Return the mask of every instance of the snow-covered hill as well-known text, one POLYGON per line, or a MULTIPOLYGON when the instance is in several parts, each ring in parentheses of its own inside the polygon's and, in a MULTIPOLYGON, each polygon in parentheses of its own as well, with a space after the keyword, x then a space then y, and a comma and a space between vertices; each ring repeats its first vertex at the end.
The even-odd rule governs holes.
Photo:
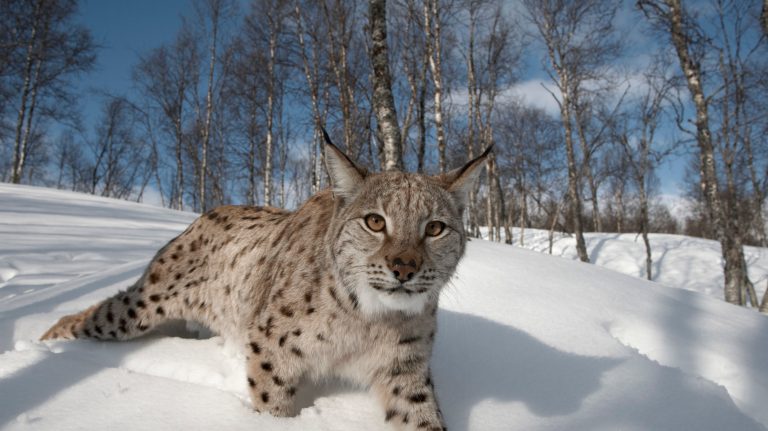
MULTIPOLYGON (((434 381, 451 430, 764 430, 768 424, 768 318, 699 293, 670 288, 595 266, 505 245, 473 240, 454 280, 443 294, 433 363, 434 381)), ((196 338, 180 326, 124 344, 81 341, 40 343, 35 340, 52 322, 132 284, 157 248, 182 230, 195 215, 72 193, 0 184, 0 428, 11 430, 109 429, 114 431, 171 429, 286 430, 387 430, 382 411, 366 391, 336 382, 304 383, 299 390, 302 408, 295 418, 279 419, 253 412, 248 405, 242 357, 218 337, 196 338)))
MULTIPOLYGON (((703 293, 722 300, 724 296, 723 262, 719 243, 715 241, 679 235, 651 233, 649 237, 652 251, 652 280, 669 287, 680 288, 703 293)), ((642 237, 635 233, 585 233, 585 240, 590 260, 594 264, 636 277, 645 278, 645 260, 646 254, 642 237)), ((748 264, 750 278, 760 299, 768 284, 768 249, 756 247, 745 247, 745 258, 748 264)), ((523 233, 519 228, 512 229, 513 245, 549 254, 548 231, 535 229, 525 229, 523 233)), ((578 259, 573 236, 555 232, 553 241, 552 254, 574 260, 578 259)))

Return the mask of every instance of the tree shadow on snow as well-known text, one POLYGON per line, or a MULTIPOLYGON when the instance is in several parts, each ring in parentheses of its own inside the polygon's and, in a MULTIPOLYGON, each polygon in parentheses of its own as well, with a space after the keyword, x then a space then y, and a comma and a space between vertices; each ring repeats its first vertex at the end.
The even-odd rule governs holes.
POLYGON ((606 234, 602 234, 598 240, 594 242, 594 246, 592 241, 588 241, 589 256, 590 262, 596 262, 600 256, 607 242, 612 241, 618 240, 621 234, 616 234, 610 235, 606 234))
POLYGON ((615 359, 581 356, 564 352, 548 346, 520 330, 483 318, 458 312, 440 310, 438 317, 439 326, 432 363, 435 384, 449 429, 458 430, 468 430, 471 410, 476 404, 489 399, 505 402, 521 402, 533 413, 539 416, 560 416, 575 412, 589 395, 599 389, 601 376, 621 361, 615 359))
MULTIPOLYGON (((133 340, 116 342, 112 341, 75 340, 49 342, 54 353, 49 353, 40 360, 23 368, 7 377, 0 379, 0 429, 24 414, 32 413, 32 417, 20 419, 25 422, 34 421, 34 409, 55 396, 80 382, 105 370, 120 367, 123 359, 146 346, 148 341, 165 337, 173 337, 203 339, 209 337, 210 333, 205 331, 198 333, 189 330, 187 324, 182 321, 171 321, 159 326, 151 333, 133 340)), ((96 397, 93 403, 83 402, 84 409, 76 414, 89 414, 88 409, 98 410, 99 406, 96 397)), ((136 415, 140 414, 137 406, 136 415)))
MULTIPOLYGON (((102 287, 114 285, 129 287, 133 281, 143 273, 147 262, 142 260, 123 264, 105 274, 99 273, 89 276, 88 281, 84 282, 80 279, 51 286, 45 289, 55 289, 55 293, 49 297, 32 303, 5 311, 0 316, 0 353, 13 349, 15 336, 14 332, 17 321, 29 315, 47 313, 53 311, 63 303, 77 299, 102 287)), ((66 312, 56 313, 50 321, 50 325, 54 325, 59 318, 67 314, 82 311, 78 309, 74 309, 66 312)), ((44 334, 42 330, 39 335, 44 334)), ((110 295, 105 294, 105 298, 110 295)))

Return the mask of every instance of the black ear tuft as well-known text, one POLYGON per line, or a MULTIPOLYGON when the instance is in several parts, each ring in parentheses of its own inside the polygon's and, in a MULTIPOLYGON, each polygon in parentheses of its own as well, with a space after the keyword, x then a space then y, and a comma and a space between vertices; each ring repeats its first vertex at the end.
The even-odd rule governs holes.
POLYGON ((366 169, 358 165, 350 159, 347 155, 334 145, 324 127, 321 127, 325 141, 326 167, 331 180, 333 192, 343 197, 351 196, 355 194, 367 175, 366 169))
POLYGON ((452 170, 438 177, 448 191, 454 194, 459 201, 464 205, 466 201, 469 191, 481 172, 484 165, 487 160, 489 155, 494 145, 490 145, 480 156, 470 161, 460 168, 452 170))
POLYGON ((324 140, 327 145, 331 145, 335 147, 335 145, 332 141, 326 130, 322 125, 321 127, 320 125, 324 140))

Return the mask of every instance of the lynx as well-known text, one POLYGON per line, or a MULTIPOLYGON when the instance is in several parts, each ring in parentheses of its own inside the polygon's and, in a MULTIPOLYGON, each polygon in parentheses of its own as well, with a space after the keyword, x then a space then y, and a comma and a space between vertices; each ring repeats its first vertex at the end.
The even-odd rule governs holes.
POLYGON ((482 167, 489 151, 460 168, 436 177, 398 172, 368 173, 327 140, 326 163, 332 187, 313 196, 294 213, 271 207, 223 206, 202 215, 181 234, 158 251, 139 280, 130 288, 75 315, 65 316, 42 336, 41 340, 82 338, 102 340, 125 340, 140 336, 170 318, 196 321, 242 346, 246 361, 247 382, 254 409, 280 417, 294 414, 293 403, 300 378, 333 376, 367 385, 383 404, 384 419, 399 429, 445 430, 445 426, 434 391, 429 364, 436 327, 436 314, 440 290, 450 279, 466 247, 462 218, 467 193, 482 167))

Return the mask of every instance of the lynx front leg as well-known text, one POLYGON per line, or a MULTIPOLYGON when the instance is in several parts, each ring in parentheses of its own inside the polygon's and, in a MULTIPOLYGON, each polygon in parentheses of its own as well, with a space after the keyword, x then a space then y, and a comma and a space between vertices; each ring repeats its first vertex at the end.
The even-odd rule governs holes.
POLYGON ((373 389, 378 393, 384 404, 386 421, 394 424, 398 429, 411 430, 444 431, 446 430, 434 391, 430 372, 425 362, 406 361, 396 361, 391 368, 383 372, 383 378, 373 384, 373 389))
POLYGON ((247 380, 254 409, 260 412, 268 412, 274 416, 282 417, 294 414, 294 403, 296 388, 302 374, 302 368, 299 362, 294 358, 287 357, 271 345, 271 340, 259 336, 246 346, 248 352, 246 368, 247 372, 247 380))

